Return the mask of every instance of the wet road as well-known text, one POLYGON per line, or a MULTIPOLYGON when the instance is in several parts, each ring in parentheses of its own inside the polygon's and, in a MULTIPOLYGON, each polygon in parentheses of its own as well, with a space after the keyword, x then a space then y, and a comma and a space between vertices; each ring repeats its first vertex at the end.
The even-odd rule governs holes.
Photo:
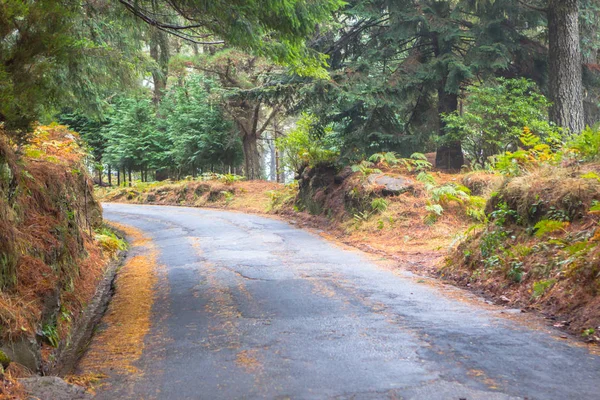
POLYGON ((138 368, 143 371, 125 391, 125 383, 113 382, 96 398, 223 399, 471 399, 600 399, 600 357, 542 331, 530 329, 501 316, 499 308, 478 306, 475 302, 461 301, 406 273, 393 272, 378 265, 362 253, 345 250, 307 232, 280 221, 238 213, 176 207, 105 204, 105 219, 141 229, 153 241, 165 273, 154 304, 152 324, 138 368))

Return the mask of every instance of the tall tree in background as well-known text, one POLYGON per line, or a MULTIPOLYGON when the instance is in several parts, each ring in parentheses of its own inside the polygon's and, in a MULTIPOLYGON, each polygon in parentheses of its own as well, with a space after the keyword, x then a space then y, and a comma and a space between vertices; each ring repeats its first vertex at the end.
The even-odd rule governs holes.
POLYGON ((584 128, 583 86, 582 81, 582 63, 579 30, 579 0, 549 0, 547 9, 548 19, 549 51, 549 90, 550 98, 553 103, 551 110, 551 118, 557 125, 566 128, 575 133, 581 132, 584 128))
POLYGON ((263 134, 280 111, 284 98, 273 99, 267 92, 277 88, 269 82, 269 76, 279 70, 266 59, 252 55, 233 49, 218 50, 214 55, 206 55, 195 58, 189 65, 215 77, 225 90, 223 99, 226 111, 236 124, 243 144, 244 156, 244 173, 247 179, 261 179, 262 171, 259 147, 259 141, 264 139, 263 134))

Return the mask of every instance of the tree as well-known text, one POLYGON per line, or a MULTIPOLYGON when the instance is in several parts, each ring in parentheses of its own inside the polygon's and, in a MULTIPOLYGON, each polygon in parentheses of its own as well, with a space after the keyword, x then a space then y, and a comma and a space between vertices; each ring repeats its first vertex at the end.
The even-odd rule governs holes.
POLYGON ((51 0, 41 0, 29 2, 9 1, 0 5, 0 122, 19 141, 25 141, 33 120, 49 120, 63 107, 76 108, 90 114, 99 112, 106 104, 106 99, 114 94, 117 89, 122 90, 138 84, 141 70, 145 69, 145 58, 141 53, 131 25, 133 18, 117 13, 111 2, 104 0, 89 2, 59 2, 51 0))
POLYGON ((262 172, 260 160, 259 143, 265 131, 276 116, 281 110, 285 97, 281 98, 270 96, 268 92, 277 89, 276 85, 272 85, 268 78, 276 71, 275 66, 266 59, 255 56, 233 49, 218 50, 214 55, 201 56, 192 61, 189 65, 217 78, 225 90, 223 99, 226 111, 235 122, 242 140, 244 155, 244 172, 247 179, 260 179, 262 172))
POLYGON ((341 0, 293 0, 265 2, 260 0, 139 0, 118 0, 128 10, 143 21, 160 30, 196 44, 207 45, 214 45, 226 43, 268 58, 278 63, 289 65, 302 74, 318 74, 322 67, 324 59, 305 45, 305 40, 312 35, 320 22, 331 18, 331 13, 344 4, 341 0), (173 21, 172 15, 180 17, 177 21, 173 21))
POLYGON ((109 115, 109 121, 103 130, 103 134, 106 138, 107 143, 104 155, 104 162, 117 168, 123 170, 123 176, 128 173, 130 185, 132 180, 132 172, 139 171, 143 181, 147 180, 149 171, 159 168, 166 164, 165 159, 168 155, 169 144, 167 138, 157 128, 156 110, 149 96, 141 94, 135 97, 122 98, 115 101, 114 110, 109 115))
POLYGON ((574 133, 580 133, 584 128, 584 118, 582 72, 582 63, 579 32, 579 0, 549 0, 547 9, 548 19, 549 53, 549 88, 550 98, 553 103, 550 114, 553 121, 558 125, 568 129, 574 133))
POLYGON ((218 103, 221 99, 217 83, 199 73, 187 77, 183 83, 172 88, 161 103, 160 114, 164 117, 158 121, 169 141, 169 150, 170 157, 179 177, 184 173, 195 175, 200 171, 216 171, 227 172, 231 168, 236 167, 241 162, 242 148, 240 138, 231 120, 225 117, 223 107, 218 103))
POLYGON ((537 73, 540 59, 544 58, 542 46, 536 46, 525 34, 532 25, 536 26, 542 19, 537 11, 525 9, 511 0, 482 1, 380 0, 354 0, 338 15, 339 25, 332 30, 322 30, 322 34, 313 41, 315 48, 329 55, 333 82, 312 82, 309 89, 301 88, 300 108, 306 105, 327 124, 333 122, 345 138, 345 145, 341 153, 352 159, 376 151, 397 151, 407 156, 414 152, 429 148, 433 150, 431 133, 437 132, 437 154, 438 168, 458 169, 464 163, 460 143, 447 137, 443 116, 458 110, 462 90, 471 82, 498 74, 529 76, 537 73))

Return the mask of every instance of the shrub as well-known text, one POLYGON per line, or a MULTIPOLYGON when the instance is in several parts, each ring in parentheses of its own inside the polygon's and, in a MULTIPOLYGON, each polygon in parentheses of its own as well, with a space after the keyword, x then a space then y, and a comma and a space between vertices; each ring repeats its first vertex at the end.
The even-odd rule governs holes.
POLYGON ((462 113, 456 112, 445 116, 444 121, 448 130, 446 137, 450 140, 460 140, 464 151, 474 164, 482 166, 489 165, 488 158, 508 150, 515 151, 520 145, 520 138, 523 127, 528 126, 534 134, 549 143, 560 142, 560 131, 548 122, 548 113, 549 101, 538 91, 535 83, 526 79, 507 79, 499 78, 481 85, 474 85, 467 88, 467 94, 462 113))
POLYGON ((283 167, 293 171, 298 171, 305 166, 314 166, 321 163, 332 163, 336 161, 339 156, 339 151, 327 140, 331 130, 326 128, 323 137, 318 137, 312 133, 317 122, 315 117, 309 114, 303 114, 301 118, 297 121, 295 129, 293 129, 285 136, 277 139, 275 143, 277 148, 282 154, 282 161, 283 167))
POLYGON ((600 158, 600 131, 597 126, 591 128, 588 126, 582 133, 573 137, 567 144, 567 149, 575 153, 577 157, 584 161, 592 161, 600 158))

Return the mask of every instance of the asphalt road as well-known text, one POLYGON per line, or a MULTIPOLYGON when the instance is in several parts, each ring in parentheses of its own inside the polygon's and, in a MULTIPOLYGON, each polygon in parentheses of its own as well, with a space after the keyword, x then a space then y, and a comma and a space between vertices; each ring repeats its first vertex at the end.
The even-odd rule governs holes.
POLYGON ((190 399, 457 399, 600 399, 600 357, 590 354, 585 347, 563 340, 549 332, 525 326, 502 314, 502 309, 460 299, 451 293, 408 273, 388 270, 360 252, 343 249, 313 234, 277 220, 238 213, 178 207, 105 204, 105 219, 139 228, 153 240, 167 276, 158 287, 151 330, 138 366, 144 373, 136 380, 133 392, 120 391, 119 381, 98 392, 97 399, 129 398, 190 399))

